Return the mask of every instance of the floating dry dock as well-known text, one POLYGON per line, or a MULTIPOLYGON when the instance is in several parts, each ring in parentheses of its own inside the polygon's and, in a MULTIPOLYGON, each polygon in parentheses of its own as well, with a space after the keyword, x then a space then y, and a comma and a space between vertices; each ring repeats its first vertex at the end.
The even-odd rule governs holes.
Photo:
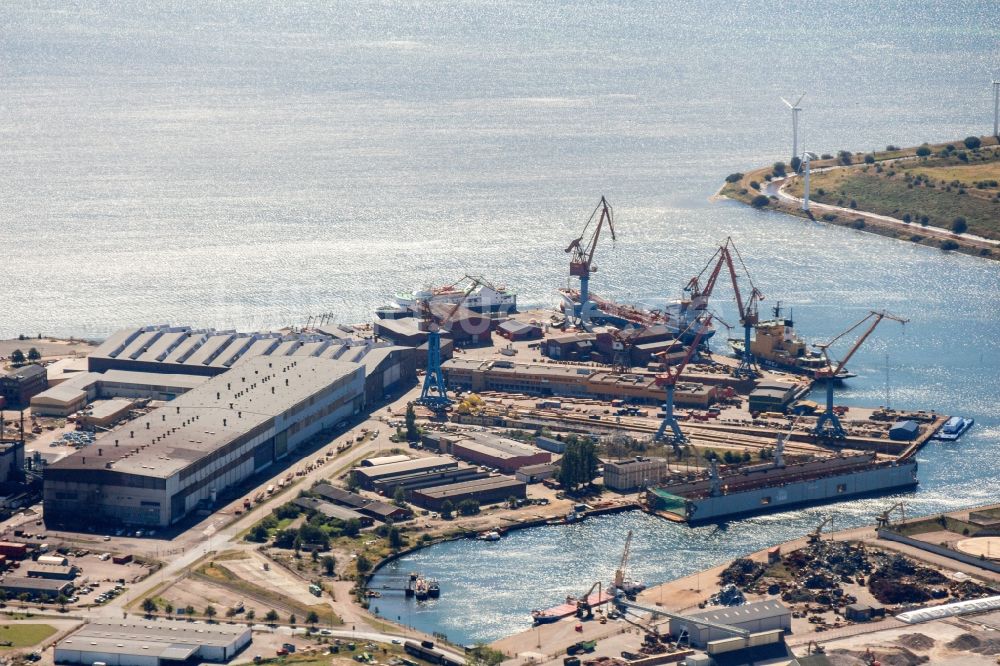
POLYGON ((875 453, 862 453, 854 455, 840 456, 786 465, 759 465, 731 474, 719 474, 715 467, 707 479, 667 485, 649 490, 647 494, 648 505, 653 511, 671 514, 690 523, 718 521, 738 516, 773 511, 800 505, 832 501, 865 495, 912 488, 917 485, 917 460, 913 457, 897 459, 877 460, 875 453))

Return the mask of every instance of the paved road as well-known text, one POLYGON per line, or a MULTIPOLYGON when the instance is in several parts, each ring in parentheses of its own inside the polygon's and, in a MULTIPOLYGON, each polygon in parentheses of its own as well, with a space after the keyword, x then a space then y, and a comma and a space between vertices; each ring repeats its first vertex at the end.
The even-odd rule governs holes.
MULTIPOLYGON (((950 230, 938 227, 907 223, 901 219, 850 208, 821 203, 810 200, 810 209, 813 209, 858 217, 862 216, 897 230, 938 238, 943 240, 960 238, 978 247, 989 249, 1000 247, 1000 241, 985 238, 971 234, 955 234, 950 230)), ((790 175, 783 178, 775 179, 766 184, 765 193, 769 196, 773 196, 800 209, 803 200, 788 193, 785 189, 799 175, 790 175)), ((812 170, 813 175, 835 169, 849 168, 844 166, 834 166, 812 170)), ((887 160, 879 163, 885 165, 898 161, 911 160, 915 158, 899 158, 895 160, 887 160)))

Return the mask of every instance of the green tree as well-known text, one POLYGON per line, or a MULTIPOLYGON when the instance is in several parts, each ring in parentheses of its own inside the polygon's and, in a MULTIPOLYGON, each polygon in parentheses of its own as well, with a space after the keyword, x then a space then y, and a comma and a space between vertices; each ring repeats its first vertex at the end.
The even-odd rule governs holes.
POLYGON ((567 446, 562 459, 558 476, 559 482, 567 489, 574 490, 581 486, 590 484, 597 475, 597 470, 599 463, 596 444, 588 438, 581 439, 571 435, 567 440, 567 446))
POLYGON ((59 594, 56 598, 55 602, 59 605, 61 613, 66 611, 66 605, 69 601, 68 597, 64 594, 59 594))
POLYGON ((404 508, 406 507, 406 494, 404 488, 401 486, 397 486, 394 492, 393 503, 397 506, 404 508))
POLYGON ((356 561, 356 567, 358 572, 362 574, 366 573, 371 570, 372 564, 368 558, 363 552, 357 556, 356 561))
POLYGON ((342 530, 342 535, 349 537, 355 537, 360 533, 361 527, 360 520, 356 518, 352 518, 344 523, 342 530))
POLYGON ((919 157, 926 157, 930 155, 932 151, 927 145, 922 145, 916 149, 916 155, 919 157))
POLYGON ((169 615, 173 613, 175 609, 174 608, 173 604, 169 602, 166 602, 164 606, 164 612, 169 615))
POLYGON ((272 609, 267 612, 265 616, 265 620, 269 623, 274 623, 278 621, 279 617, 278 613, 273 609, 272 609))
POLYGON ((404 546, 404 539, 398 527, 393 525, 388 531, 388 540, 390 548, 394 550, 398 550, 404 546))
POLYGON ((875 162, 875 158, 873 154, 866 154, 864 157, 864 162, 867 164, 874 164, 875 162))
POLYGON ((192 606, 194 605, 187 605, 185 608, 185 614, 189 616, 193 616, 196 612, 194 607, 192 606))
POLYGON ((268 531, 262 522, 253 526, 253 527, 247 535, 246 539, 253 542, 260 543, 266 542, 268 538, 268 531))
POLYGON ((327 576, 333 576, 335 571, 335 561, 334 557, 328 555, 323 557, 322 564, 324 571, 327 576))
POLYGON ((461 515, 468 516, 475 515, 480 512, 480 504, 477 500, 471 499, 462 500, 458 505, 458 510, 461 515))
POLYGON ((981 141, 978 137, 974 136, 969 136, 964 139, 964 143, 966 147, 971 150, 977 150, 981 145, 981 141))
POLYGON ((763 194, 760 194, 753 197, 751 201, 751 205, 755 208, 762 208, 766 206, 770 203, 769 197, 763 194))
POLYGON ((20 366, 25 364, 26 360, 24 353, 19 349, 15 349, 12 353, 10 358, 11 362, 14 366, 20 366))
POLYGON ((798 173, 800 169, 801 165, 801 157, 796 156, 791 158, 789 166, 793 173, 798 173))
POLYGON ((314 611, 310 611, 307 616, 306 623, 312 625, 319 623, 319 618, 318 614, 314 611))
POLYGON ((251 621, 255 620, 256 614, 256 613, 254 609, 250 609, 246 611, 245 616, 246 620, 251 621))
POLYGON ((442 519, 449 520, 453 518, 454 505, 450 500, 446 500, 441 507, 440 514, 442 519))
POLYGON ((964 217, 959 216, 954 219, 951 226, 953 232, 957 234, 962 234, 966 232, 968 228, 967 222, 964 217))
POLYGON ((743 178, 744 174, 739 172, 729 174, 725 179, 727 183, 734 183, 738 182, 743 178))
POLYGON ((39 351, 34 346, 28 350, 27 357, 28 361, 35 362, 39 361, 42 357, 39 351))
POLYGON ((210 620, 217 615, 217 612, 213 605, 209 605, 204 609, 203 614, 210 620))
POLYGON ((405 414, 405 419, 406 437, 408 441, 415 441, 419 439, 420 435, 416 423, 416 418, 414 406, 411 402, 407 406, 405 414))
POLYGON ((148 597, 144 599, 141 606, 143 611, 147 614, 151 614, 155 613, 158 609, 158 604, 152 597, 148 597))
POLYGON ((297 618, 295 614, 294 613, 289 615, 289 624, 294 625, 297 623, 297 618))
POLYGON ((776 177, 782 177, 786 175, 786 170, 787 168, 784 162, 779 161, 773 164, 773 172, 776 177))

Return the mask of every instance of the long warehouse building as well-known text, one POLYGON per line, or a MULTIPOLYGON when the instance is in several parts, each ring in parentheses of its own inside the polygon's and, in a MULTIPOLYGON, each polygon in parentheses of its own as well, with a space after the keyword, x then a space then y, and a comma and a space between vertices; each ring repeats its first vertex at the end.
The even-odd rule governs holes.
POLYGON ((288 455, 314 435, 361 411, 365 401, 365 370, 362 364, 313 357, 279 358, 262 356, 248 360, 226 373, 211 378, 161 408, 97 438, 94 444, 47 467, 44 473, 44 509, 46 518, 56 524, 78 524, 83 511, 90 521, 154 526, 170 526, 200 506, 211 507, 217 495, 288 455))

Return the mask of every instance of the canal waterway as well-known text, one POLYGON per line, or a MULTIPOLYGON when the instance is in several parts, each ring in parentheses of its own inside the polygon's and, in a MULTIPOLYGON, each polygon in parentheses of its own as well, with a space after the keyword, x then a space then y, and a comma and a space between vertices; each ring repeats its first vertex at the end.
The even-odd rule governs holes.
MULTIPOLYGON (((804 93, 800 144, 818 153, 957 139, 991 130, 990 70, 1000 66, 998 13, 993 2, 919 3, 891 1, 784 4, 776 14, 753 4, 682 2, 331 2, 113 3, 44 1, 0 6, 0 70, 1 198, 0 336, 46 334, 100 338, 120 327, 162 322, 244 330, 305 323, 308 316, 332 312, 338 322, 362 321, 396 292, 477 273, 518 290, 522 306, 548 303, 567 280, 566 247, 603 193, 615 205, 618 241, 598 248, 595 293, 655 305, 676 297, 724 238, 733 236, 769 307, 780 300, 809 340, 828 339, 875 307, 910 318, 905 328, 887 322, 851 362, 859 377, 838 391, 838 402, 933 409, 975 417, 978 425, 958 444, 928 446, 920 455, 920 489, 908 498, 913 512, 929 512, 1000 499, 995 462, 1000 456, 1000 264, 709 199, 726 174, 791 157, 790 116, 779 98, 804 93)), ((865 523, 889 500, 865 500, 693 529, 634 513, 516 533, 495 544, 452 542, 406 557, 393 567, 422 570, 442 581, 443 597, 422 607, 378 600, 384 614, 463 642, 486 640, 529 626, 528 614, 611 574, 627 528, 636 529, 635 573, 650 582, 664 581, 802 533, 829 512, 838 528, 865 523)), ((737 321, 722 291, 712 303, 723 321, 737 321)))

